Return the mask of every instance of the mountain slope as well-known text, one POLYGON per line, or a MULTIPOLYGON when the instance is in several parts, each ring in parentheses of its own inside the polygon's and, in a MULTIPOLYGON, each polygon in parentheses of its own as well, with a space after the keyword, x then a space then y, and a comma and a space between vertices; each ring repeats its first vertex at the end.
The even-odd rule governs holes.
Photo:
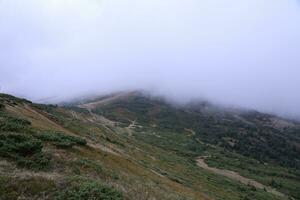
MULTIPOLYGON (((253 111, 225 110, 216 106, 205 103, 183 106, 173 106, 160 99, 153 99, 136 93, 129 96, 125 95, 121 98, 116 99, 108 104, 98 104, 98 106, 92 108, 92 112, 105 116, 110 119, 121 122, 127 125, 133 121, 137 121, 140 124, 147 126, 156 126, 158 131, 161 130, 181 132, 192 131, 196 137, 204 141, 215 145, 217 144, 230 150, 235 151, 247 156, 250 156, 263 162, 275 162, 284 166, 294 167, 299 169, 300 165, 300 150, 299 146, 300 142, 300 124, 282 119, 278 117, 253 111)), ((84 104, 83 107, 92 104, 84 104)), ((102 98, 102 103, 106 100, 102 98)))
POLYGON ((26 100, 3 94, 0 95, 0 199, 15 199, 19 198, 36 199, 86 199, 91 198, 106 199, 253 199, 286 199, 291 196, 296 199, 300 198, 299 171, 299 124, 276 117, 255 112, 239 112, 225 110, 206 103, 183 106, 174 106, 161 99, 154 98, 137 92, 116 94, 63 106, 34 104, 26 100), (197 161, 200 157, 211 167, 234 172, 262 184, 265 189, 251 184, 246 184, 198 166, 197 161), (266 147, 268 150, 258 157, 255 152, 266 147))

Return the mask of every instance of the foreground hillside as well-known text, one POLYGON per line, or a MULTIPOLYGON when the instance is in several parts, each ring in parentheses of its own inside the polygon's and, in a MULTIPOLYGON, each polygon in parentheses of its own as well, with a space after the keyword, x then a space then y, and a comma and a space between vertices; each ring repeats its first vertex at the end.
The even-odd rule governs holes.
POLYGON ((151 97, 137 92, 121 93, 61 106, 37 104, 5 94, 0 94, 0 199, 141 199, 226 199, 230 200, 251 199, 300 199, 300 125, 296 122, 253 111, 240 111, 220 108, 206 103, 196 103, 183 106, 174 106, 161 99, 151 97))

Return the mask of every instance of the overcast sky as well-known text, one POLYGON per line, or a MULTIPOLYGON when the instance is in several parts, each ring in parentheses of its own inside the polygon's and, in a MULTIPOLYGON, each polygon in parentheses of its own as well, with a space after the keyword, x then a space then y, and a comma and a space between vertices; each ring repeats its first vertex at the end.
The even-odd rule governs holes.
POLYGON ((197 98, 206 98, 216 102, 253 108, 264 111, 300 117, 300 0, 294 0, 25 0, 0 0, 0 91, 23 96, 35 101, 46 99, 57 101, 88 94, 99 94, 128 89, 148 89, 180 101, 185 101, 197 98))

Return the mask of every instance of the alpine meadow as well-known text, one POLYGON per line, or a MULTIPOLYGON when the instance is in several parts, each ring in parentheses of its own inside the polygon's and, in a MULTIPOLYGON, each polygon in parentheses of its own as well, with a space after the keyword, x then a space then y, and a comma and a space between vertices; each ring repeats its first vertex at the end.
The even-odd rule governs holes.
POLYGON ((300 0, 123 0, 0 0, 0 200, 300 200, 300 0))

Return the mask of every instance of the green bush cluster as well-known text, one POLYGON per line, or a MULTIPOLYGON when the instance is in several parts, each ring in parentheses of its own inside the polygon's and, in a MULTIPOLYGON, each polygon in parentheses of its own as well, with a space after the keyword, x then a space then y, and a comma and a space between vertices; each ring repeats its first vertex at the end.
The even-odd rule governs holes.
POLYGON ((30 158, 23 157, 19 157, 17 161, 17 165, 20 167, 22 167, 35 170, 45 170, 50 168, 50 162, 52 157, 51 154, 41 152, 36 154, 35 154, 30 158))
POLYGON ((13 133, 9 133, 5 134, 0 134, 0 155, 6 157, 11 157, 15 155, 24 156, 30 156, 35 154, 41 152, 42 148, 42 144, 41 141, 36 139, 29 135, 13 133))
POLYGON ((43 145, 41 141, 29 135, 17 133, 0 133, 0 156, 6 158, 16 161, 18 166, 37 170, 46 169, 49 165, 51 158, 51 156, 42 152, 43 145))
POLYGON ((93 181, 85 180, 77 179, 79 180, 73 180, 68 187, 63 190, 59 192, 57 192, 55 199, 58 200, 66 200, 64 199, 73 200, 91 199, 96 200, 121 200, 123 199, 122 194, 114 189, 93 181))
POLYGON ((35 133, 35 137, 41 140, 46 142, 50 142, 56 146, 56 147, 65 149, 66 148, 71 148, 75 145, 79 145, 82 146, 86 145, 86 140, 82 139, 83 138, 67 135, 57 132, 45 132, 36 134, 35 133))
POLYGON ((23 131, 27 131, 31 124, 28 120, 17 118, 6 115, 2 113, 1 112, 0 121, 0 131, 15 132, 23 131))

